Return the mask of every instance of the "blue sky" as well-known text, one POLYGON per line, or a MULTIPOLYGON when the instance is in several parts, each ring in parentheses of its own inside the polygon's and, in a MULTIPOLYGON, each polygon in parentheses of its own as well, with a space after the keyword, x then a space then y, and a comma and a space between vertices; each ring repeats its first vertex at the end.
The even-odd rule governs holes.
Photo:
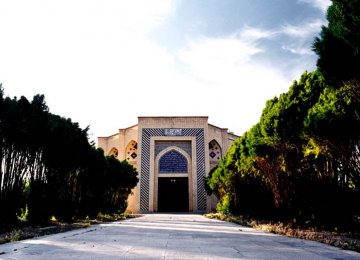
POLYGON ((66 0, 60 1, 38 0, 5 0, 0 2, 0 80, 8 96, 24 96, 30 99, 37 93, 44 94, 51 112, 71 118, 83 127, 90 125, 91 139, 116 133, 118 129, 127 127, 137 122, 137 116, 209 116, 209 122, 241 135, 258 121, 266 100, 287 91, 292 81, 299 78, 303 71, 315 70, 316 56, 311 50, 312 41, 319 33, 322 25, 326 25, 326 10, 331 0, 154 0, 119 1, 115 0, 66 0))

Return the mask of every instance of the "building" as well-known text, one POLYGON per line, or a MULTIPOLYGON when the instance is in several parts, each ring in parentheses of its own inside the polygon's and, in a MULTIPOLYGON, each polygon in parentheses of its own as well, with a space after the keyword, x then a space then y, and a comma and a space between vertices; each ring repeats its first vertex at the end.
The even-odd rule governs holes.
POLYGON ((204 178, 226 152, 237 136, 228 132, 226 128, 220 128, 208 123, 208 117, 138 117, 138 124, 124 129, 119 129, 119 132, 111 136, 98 138, 98 146, 102 148, 106 155, 114 155, 120 160, 126 160, 137 168, 140 181, 129 198, 127 212, 142 212, 204 212, 216 208, 216 199, 208 196, 205 191, 204 184, 204 178))

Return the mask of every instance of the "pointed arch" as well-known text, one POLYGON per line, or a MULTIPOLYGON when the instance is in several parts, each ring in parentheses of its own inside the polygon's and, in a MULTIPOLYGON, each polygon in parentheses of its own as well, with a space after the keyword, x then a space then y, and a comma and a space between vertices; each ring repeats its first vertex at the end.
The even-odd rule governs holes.
POLYGON ((137 150, 137 142, 133 140, 131 140, 128 144, 126 148, 125 154, 126 158, 127 161, 130 162, 135 163, 137 160, 137 155, 138 157, 137 150))
POLYGON ((210 163, 218 163, 220 160, 222 156, 222 151, 221 147, 218 142, 214 139, 210 142, 209 143, 209 157, 210 163))
POLYGON ((110 153, 109 151, 108 156, 114 156, 116 159, 118 156, 118 149, 114 147, 112 149, 111 147, 110 153))
POLYGON ((176 150, 172 149, 164 154, 159 158, 159 173, 188 173, 188 161, 185 156, 176 150))
POLYGON ((161 151, 155 158, 154 171, 153 177, 152 181, 153 185, 151 185, 150 189, 153 190, 153 196, 151 197, 152 203, 152 207, 154 211, 158 211, 158 179, 161 178, 184 177, 188 179, 188 188, 189 198, 188 196, 189 204, 189 211, 192 211, 194 207, 194 198, 193 194, 197 192, 193 184, 196 183, 196 172, 193 173, 192 163, 190 155, 182 149, 176 146, 170 146, 161 151), (167 158, 163 156, 169 155, 176 152, 176 156, 183 158, 180 160, 186 160, 187 164, 186 169, 187 167, 187 172, 185 172, 185 168, 181 168, 180 173, 175 166, 174 172, 165 171, 162 173, 159 172, 160 164, 160 160, 167 158), (192 179, 195 178, 195 180, 192 179))

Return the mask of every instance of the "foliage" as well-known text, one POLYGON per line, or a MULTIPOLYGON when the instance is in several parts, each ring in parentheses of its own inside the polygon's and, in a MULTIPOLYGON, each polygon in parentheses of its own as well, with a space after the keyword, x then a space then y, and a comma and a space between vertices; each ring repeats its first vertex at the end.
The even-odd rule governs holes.
POLYGON ((23 239, 24 237, 24 232, 21 230, 13 230, 10 234, 10 240, 11 242, 15 242, 23 239))
POLYGON ((103 204, 100 212, 109 214, 114 213, 120 213, 124 212, 127 206, 127 196, 131 193, 131 189, 135 187, 138 181, 137 177, 137 173, 135 169, 125 160, 121 162, 114 157, 110 156, 106 158, 106 166, 105 173, 103 179, 103 187, 104 191, 103 196, 103 204))
POLYGON ((334 0, 328 11, 329 26, 324 26, 319 37, 315 39, 313 47, 318 56, 318 70, 311 73, 304 72, 299 81, 294 81, 288 92, 267 101, 259 122, 237 141, 207 178, 207 187, 219 197, 219 211, 224 212, 247 214, 268 218, 296 219, 298 222, 329 225, 350 225, 356 216, 360 213, 360 131, 360 2, 356 0, 334 0))
POLYGON ((40 223, 47 222, 51 216, 55 216, 58 220, 71 221, 74 217, 83 216, 95 216, 103 210, 109 213, 120 213, 125 210, 127 197, 138 181, 136 170, 126 162, 121 162, 114 158, 105 157, 102 149, 96 149, 88 140, 88 128, 81 129, 78 124, 60 116, 50 113, 43 95, 36 95, 30 103, 24 96, 19 99, 15 98, 4 97, 4 91, 0 86, 0 205, 1 211, 0 220, 3 225, 16 222, 19 215, 23 220, 26 213, 29 223, 40 223))
POLYGON ((269 218, 299 219, 298 221, 327 224, 345 222, 350 223, 352 218, 360 209, 356 202, 359 197, 360 181, 359 158, 360 108, 359 99, 352 95, 354 86, 349 83, 338 89, 328 86, 320 73, 315 71, 311 73, 304 72, 299 81, 294 81, 288 92, 270 100, 266 104, 259 122, 234 143, 226 155, 209 175, 207 182, 208 188, 219 197, 218 212, 225 213, 247 214, 269 218))
POLYGON ((332 4, 329 8, 327 14, 328 22, 328 26, 323 26, 320 36, 315 39, 313 46, 314 50, 318 56, 318 60, 317 65, 319 69, 330 83, 336 84, 353 79, 360 80, 360 1, 356 0, 332 0, 332 4))

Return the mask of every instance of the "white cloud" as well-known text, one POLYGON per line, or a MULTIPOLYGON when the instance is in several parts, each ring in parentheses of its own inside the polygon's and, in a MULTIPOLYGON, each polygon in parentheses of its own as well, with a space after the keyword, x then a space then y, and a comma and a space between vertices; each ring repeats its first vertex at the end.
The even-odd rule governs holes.
POLYGON ((328 7, 331 5, 331 1, 329 0, 298 0, 298 2, 305 3, 310 5, 320 10, 325 13, 326 12, 328 7))
POLYGON ((2 37, 0 44, 0 76, 6 93, 12 96, 26 95, 29 99, 38 92, 44 94, 52 112, 72 118, 84 127, 90 124, 94 140, 97 135, 110 134, 118 129, 120 122, 131 124, 142 111, 139 101, 144 102, 144 96, 153 98, 150 89, 159 90, 159 85, 168 84, 173 72, 173 58, 166 50, 156 45, 148 38, 148 34, 163 23, 174 10, 174 5, 172 0, 142 1, 138 0, 134 1, 96 0, 73 1, 65 0, 60 2, 43 0, 27 1, 0 1, 0 33, 2 37))
POLYGON ((267 38, 271 38, 276 35, 276 32, 274 31, 266 30, 254 27, 246 26, 245 26, 241 32, 239 34, 240 38, 244 41, 249 42, 253 42, 262 39, 267 38))
POLYGON ((287 24, 282 27, 279 32, 280 34, 284 34, 291 37, 300 38, 306 38, 315 34, 316 33, 320 32, 321 28, 322 25, 326 24, 326 21, 321 19, 315 19, 317 20, 310 21, 302 24, 296 25, 287 24))
POLYGON ((292 45, 284 45, 283 44, 282 49, 290 52, 294 54, 303 55, 312 55, 314 54, 312 50, 309 48, 305 48, 300 46, 292 45))
POLYGON ((220 122, 227 118, 227 122, 236 122, 236 127, 230 123, 229 128, 240 134, 249 129, 253 124, 257 123, 259 119, 266 100, 271 98, 287 90, 291 81, 280 71, 275 68, 264 63, 254 61, 253 57, 266 51, 258 46, 257 41, 249 41, 250 38, 259 39, 270 34, 255 34, 256 37, 248 37, 250 34, 240 32, 238 37, 232 36, 221 38, 202 38, 197 41, 190 41, 187 47, 179 51, 178 57, 190 71, 191 75, 197 78, 201 83, 206 84, 206 88, 202 95, 208 99, 207 107, 214 119, 220 122))
POLYGON ((121 17, 121 21, 129 28, 133 28, 137 29, 141 31, 145 29, 150 30, 155 28, 164 23, 164 22, 171 12, 172 13, 174 10, 174 2, 170 0, 166 0, 146 1, 147 0, 118 1, 114 0, 113 4, 119 2, 118 10, 119 12, 115 14, 121 17))
MULTIPOLYGON (((308 35, 295 26, 286 26, 278 30, 267 30, 246 26, 240 31, 231 35, 217 38, 205 37, 188 40, 186 46, 181 47, 175 54, 160 46, 152 40, 151 33, 168 20, 175 11, 175 0, 141 1, 94 0, 62 1, 34 0, 0 1, 0 34, 2 38, 0 42, 0 79, 4 84, 5 92, 11 95, 25 95, 30 98, 36 93, 44 93, 49 106, 52 112, 71 118, 83 127, 90 124, 94 139, 100 135, 111 135, 119 128, 135 124, 138 116, 154 116, 209 115, 211 123, 228 128, 240 135, 258 121, 266 100, 287 90, 290 82, 294 79, 292 74, 280 70, 279 66, 274 66, 275 61, 267 63, 255 61, 257 57, 266 53, 265 45, 260 44, 263 39, 274 39, 286 35, 293 39, 299 39, 308 35)), ((297 45, 289 45, 295 52, 297 45)), ((300 63, 299 70, 304 70, 300 63)))
POLYGON ((227 78, 237 72, 237 68, 248 63, 253 55, 263 52, 264 50, 253 44, 248 43, 234 36, 223 38, 202 38, 196 41, 189 41, 187 47, 181 49, 178 53, 179 60, 185 64, 191 70, 192 74, 208 82, 217 82, 215 83, 223 82, 227 78), (222 77, 217 77, 220 73, 222 77))
POLYGON ((320 32, 322 26, 327 24, 327 21, 324 19, 316 19, 299 24, 295 25, 287 24, 281 27, 277 33, 281 36, 286 36, 282 43, 282 49, 291 53, 296 54, 302 56, 308 56, 315 55, 311 48, 313 40, 320 32))

